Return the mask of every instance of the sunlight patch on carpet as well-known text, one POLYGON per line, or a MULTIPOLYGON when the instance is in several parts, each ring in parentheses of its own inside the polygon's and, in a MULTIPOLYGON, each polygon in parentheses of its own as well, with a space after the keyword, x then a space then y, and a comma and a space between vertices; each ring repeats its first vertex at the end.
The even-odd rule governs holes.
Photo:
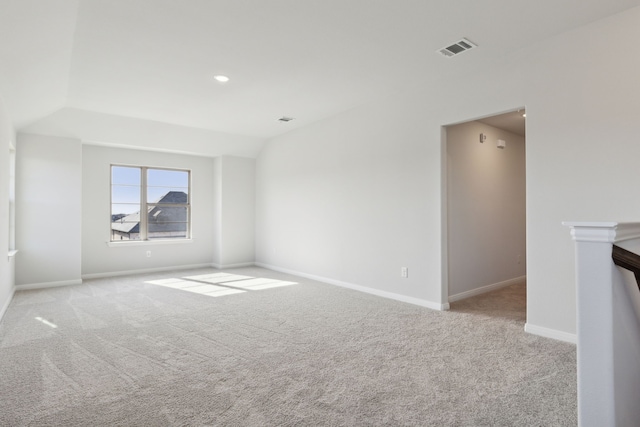
POLYGON ((214 273, 202 275, 188 276, 180 278, 173 278, 145 281, 145 283, 199 294, 213 297, 217 297, 254 291, 294 285, 299 284, 296 282, 265 278, 257 278, 249 276, 238 275, 226 273, 214 273))

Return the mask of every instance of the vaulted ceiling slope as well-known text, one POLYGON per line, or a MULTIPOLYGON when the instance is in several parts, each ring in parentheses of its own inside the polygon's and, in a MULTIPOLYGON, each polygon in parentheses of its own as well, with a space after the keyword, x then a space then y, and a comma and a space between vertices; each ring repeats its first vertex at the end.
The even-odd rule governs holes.
POLYGON ((271 137, 389 94, 438 81, 443 75, 467 72, 535 42, 640 4, 639 0, 459 0, 179 0, 0 0, 0 93, 18 129, 62 109, 83 110, 262 138, 271 137), (435 51, 458 40, 466 36, 480 47, 447 60, 435 51), (226 84, 217 83, 212 76, 223 73, 232 79, 226 84), (278 121, 283 115, 296 118, 287 124, 278 121))

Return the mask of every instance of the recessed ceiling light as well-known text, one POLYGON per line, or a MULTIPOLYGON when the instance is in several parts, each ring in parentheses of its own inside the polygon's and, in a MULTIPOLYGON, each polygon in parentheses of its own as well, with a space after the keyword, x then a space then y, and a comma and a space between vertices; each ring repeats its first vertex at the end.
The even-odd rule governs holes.
POLYGON ((229 81, 230 80, 229 77, 228 77, 224 75, 215 75, 214 78, 217 81, 221 83, 225 83, 229 81))

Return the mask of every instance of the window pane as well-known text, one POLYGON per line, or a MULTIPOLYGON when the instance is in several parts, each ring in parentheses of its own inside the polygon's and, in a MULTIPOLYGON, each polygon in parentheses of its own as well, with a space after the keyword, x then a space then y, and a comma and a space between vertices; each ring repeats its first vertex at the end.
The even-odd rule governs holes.
POLYGON ((112 166, 111 171, 112 184, 111 195, 111 241, 137 240, 141 240, 139 215, 140 209, 141 175, 141 168, 133 167, 112 166))
POLYGON ((138 233, 120 232, 116 230, 112 230, 111 241, 128 241, 141 240, 140 234, 138 233))
POLYGON ((112 166, 112 185, 135 185, 139 187, 141 184, 141 172, 140 168, 136 167, 112 166))
POLYGON ((150 208, 148 215, 148 239, 161 238, 186 238, 188 227, 188 207, 170 207, 157 205, 150 208))
POLYGON ((154 187, 147 189, 147 203, 154 203, 188 204, 188 189, 178 189, 166 187, 154 187))
POLYGON ((188 204, 189 179, 189 171, 180 171, 156 169, 149 169, 147 172, 147 201, 150 203, 173 203, 188 204))
MULTIPOLYGON (((140 211, 140 204, 130 203, 132 204, 112 204, 112 210, 111 212, 112 216, 117 215, 127 215, 134 214, 138 215, 140 211)), ((113 217, 111 221, 114 221, 113 217)))
POLYGON ((132 203, 139 204, 140 202, 140 186, 113 185, 112 186, 112 194, 111 198, 112 204, 128 204, 132 203))
MULTIPOLYGON (((128 240, 140 240, 140 226, 139 205, 137 205, 137 210, 135 213, 127 214, 120 213, 116 214, 112 214, 111 233, 111 241, 128 240)), ((135 205, 114 205, 111 210, 129 210, 136 209, 135 205)))

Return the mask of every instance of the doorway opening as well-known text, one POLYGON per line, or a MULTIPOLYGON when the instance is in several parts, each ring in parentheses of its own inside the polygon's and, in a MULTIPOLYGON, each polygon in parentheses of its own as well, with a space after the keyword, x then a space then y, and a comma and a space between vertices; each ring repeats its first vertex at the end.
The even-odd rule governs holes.
POLYGON ((446 276, 443 293, 447 303, 453 303, 513 285, 522 284, 522 292, 526 292, 526 192, 525 108, 520 108, 512 111, 445 127, 446 176, 444 193, 446 201, 443 205, 446 211, 445 233, 446 276))

